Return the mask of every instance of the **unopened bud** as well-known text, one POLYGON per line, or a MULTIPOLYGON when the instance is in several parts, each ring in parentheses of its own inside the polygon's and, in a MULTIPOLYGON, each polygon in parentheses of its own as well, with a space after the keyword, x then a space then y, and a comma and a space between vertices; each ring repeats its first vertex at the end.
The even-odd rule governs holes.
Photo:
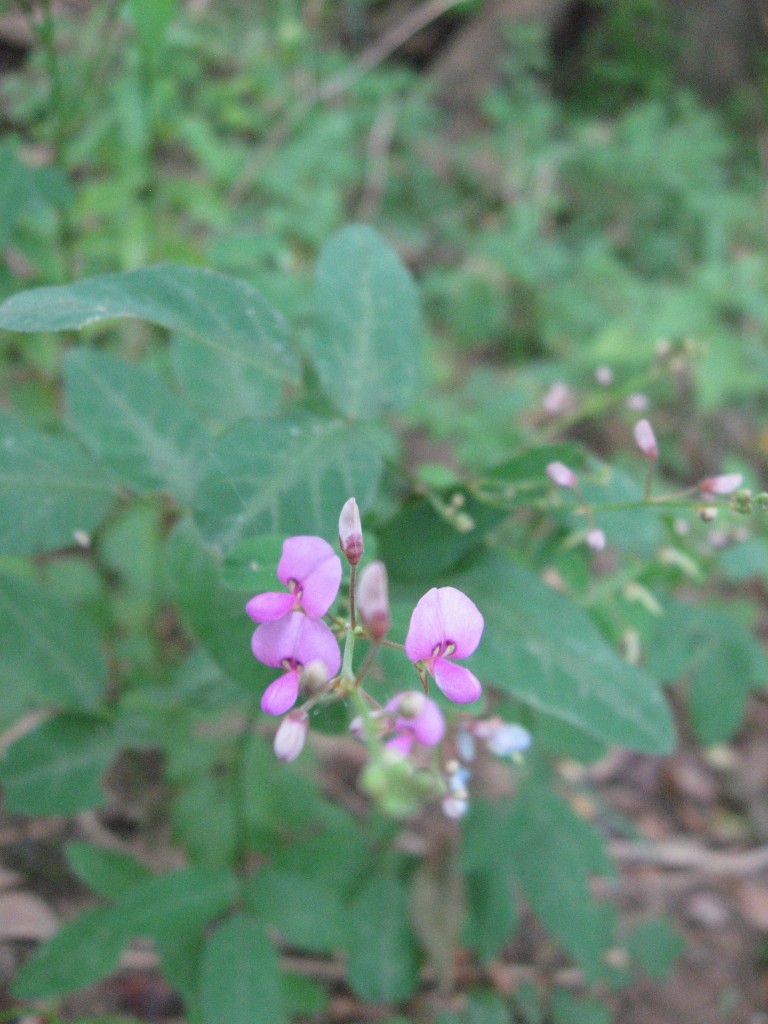
POLYGON ((648 396, 642 393, 635 393, 628 396, 625 403, 627 408, 628 409, 635 412, 641 412, 647 410, 650 404, 648 396))
POLYGON ((461 818, 466 814, 468 807, 468 803, 466 799, 460 799, 454 795, 445 796, 442 802, 442 810, 446 817, 453 820, 457 820, 461 818))
POLYGON ((551 385, 542 400, 542 406, 547 413, 554 416, 564 413, 573 402, 572 394, 570 388, 564 382, 556 382, 551 385))
POLYGON ((549 479, 558 486, 566 488, 576 488, 578 480, 575 472, 561 462, 556 461, 548 464, 546 470, 549 479))
POLYGON ((300 684, 303 691, 308 695, 314 694, 324 689, 328 679, 328 674, 325 664, 319 660, 312 660, 303 667, 300 677, 300 684))
POLYGON ((417 717, 423 709, 425 700, 424 696, 416 691, 410 691, 404 694, 397 707, 397 713, 400 718, 413 719, 417 717))
POLYGON ((742 489, 735 492, 731 497, 730 506, 735 512, 743 514, 749 514, 752 510, 752 492, 748 489, 742 489))
POLYGON ((339 520, 339 543, 342 551, 350 565, 355 565, 360 561, 364 549, 361 520, 355 497, 350 497, 342 508, 339 520))
POLYGON ((590 549, 594 551, 603 551, 605 548, 607 543, 605 534, 602 529, 596 527, 590 529, 587 534, 586 541, 590 549))
POLYGON ((357 589, 357 608, 364 625, 374 640, 381 641, 390 629, 390 615, 386 569, 382 562, 375 561, 368 564, 361 572, 357 589))
POLYGON ((281 760, 288 762, 295 760, 301 752, 305 744, 308 730, 308 720, 306 714, 301 710, 288 713, 283 719, 274 736, 273 747, 275 755, 281 760))
POLYGON ((699 518, 706 523, 711 523, 716 519, 718 512, 717 507, 706 506, 699 509, 699 518))
POLYGON ((612 369, 608 366, 603 365, 596 368, 595 373, 595 378, 598 384, 605 386, 612 384, 614 377, 612 369))
POLYGON ((634 436, 636 444, 644 456, 649 460, 655 462, 658 460, 659 452, 653 428, 646 418, 637 422, 634 428, 634 436))
POLYGON ((743 475, 739 473, 731 473, 707 478, 699 482, 698 487, 699 491, 705 496, 712 495, 728 495, 739 489, 743 481, 743 475))

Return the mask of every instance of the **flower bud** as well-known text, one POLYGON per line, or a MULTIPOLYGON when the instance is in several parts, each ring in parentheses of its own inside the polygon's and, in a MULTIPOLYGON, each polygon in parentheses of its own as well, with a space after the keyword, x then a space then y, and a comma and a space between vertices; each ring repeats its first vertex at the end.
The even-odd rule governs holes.
POLYGON ((699 518, 706 523, 710 523, 714 521, 718 514, 717 508, 712 506, 704 506, 699 511, 699 518))
POLYGON ((603 551, 605 548, 607 543, 604 531, 600 528, 594 527, 589 530, 586 537, 586 541, 589 548, 594 551, 603 551))
POLYGON ((595 378, 598 384, 602 386, 608 386, 612 384, 614 377, 612 369, 608 366, 603 365, 596 367, 595 374, 595 378))
POLYGON ((314 659, 304 666, 300 675, 300 686, 303 692, 308 695, 312 695, 317 693, 324 689, 328 681, 328 674, 325 663, 318 659, 314 659))
POLYGON ((295 760, 299 755, 304 747, 308 731, 308 720, 306 714, 301 710, 288 713, 283 719, 274 736, 273 747, 275 755, 281 760, 288 762, 295 760))
POLYGON ((636 393, 628 396, 625 403, 627 408, 628 409, 635 412, 641 412, 649 408, 650 403, 648 396, 642 393, 636 393))
POLYGON ((468 801, 465 799, 460 799, 452 795, 447 795, 442 802, 442 810, 446 817, 453 820, 457 820, 461 818, 466 814, 468 807, 468 801))
POLYGON ((342 551, 350 565, 355 565, 360 561, 364 548, 361 523, 359 511, 355 498, 351 496, 342 508, 339 520, 339 543, 342 551))
POLYGON ((374 640, 378 642, 385 637, 390 627, 390 615, 386 569, 383 563, 376 561, 368 564, 361 573, 358 583, 356 601, 361 620, 374 640))
POLYGON ((704 479, 697 485, 699 490, 703 496, 728 495, 737 490, 741 486, 743 479, 743 475, 739 473, 730 473, 704 479))
POLYGON ((561 462, 557 461, 547 464, 546 471, 549 479, 558 486, 566 488, 573 488, 577 486, 577 477, 575 472, 561 462))
POLYGON ((634 436, 636 444, 644 456, 649 460, 655 462, 658 460, 659 452, 653 428, 646 418, 637 422, 634 428, 634 436))

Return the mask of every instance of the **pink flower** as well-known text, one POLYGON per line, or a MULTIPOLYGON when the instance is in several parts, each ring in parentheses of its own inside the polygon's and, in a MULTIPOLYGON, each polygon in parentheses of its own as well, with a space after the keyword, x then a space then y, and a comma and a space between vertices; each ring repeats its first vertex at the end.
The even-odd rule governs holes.
POLYGON ((321 618, 329 609, 337 595, 342 575, 341 561, 327 542, 320 537, 310 536, 298 536, 285 539, 277 569, 278 579, 288 588, 288 592, 267 592, 254 596, 246 606, 246 612, 255 621, 261 623, 273 622, 301 607, 311 619, 321 618))
POLYGON ((483 617, 473 602, 462 592, 452 587, 433 588, 420 599, 412 615, 405 643, 406 654, 412 662, 423 664, 446 697, 456 703, 470 703, 480 696, 482 689, 480 682, 468 669, 454 664, 451 658, 463 659, 470 656, 478 646, 484 627, 483 617))
POLYGON ((634 431, 634 439, 639 449, 646 458, 651 461, 656 462, 659 456, 658 446, 653 429, 650 423, 647 419, 642 419, 635 424, 634 431))
POLYGON ((566 488, 575 488, 577 485, 577 477, 574 471, 561 462, 557 461, 547 464, 546 471, 549 479, 558 486, 566 488))
POLYGON ((285 673, 269 685, 263 694, 261 705, 263 712, 274 715, 281 715, 294 705, 298 697, 300 676, 303 666, 318 661, 324 666, 330 680, 337 672, 342 661, 337 640, 327 625, 322 620, 310 618, 298 612, 291 612, 279 620, 268 622, 258 627, 252 636, 252 650, 255 657, 268 666, 286 668, 285 673))
POLYGON ((385 706, 385 710, 395 717, 393 729, 394 735, 385 745, 407 757, 414 742, 427 746, 436 746, 442 739, 445 732, 445 725, 443 715, 436 703, 418 691, 405 691, 392 698, 385 706))
POLYGON ((739 473, 731 473, 704 479, 698 483, 698 490, 705 496, 722 495, 727 495, 732 493, 740 487, 743 481, 743 475, 739 473))
POLYGON ((308 717, 302 709, 288 713, 282 721, 275 734, 273 744, 274 754, 281 760, 288 762, 295 760, 299 755, 304 747, 308 731, 308 717))

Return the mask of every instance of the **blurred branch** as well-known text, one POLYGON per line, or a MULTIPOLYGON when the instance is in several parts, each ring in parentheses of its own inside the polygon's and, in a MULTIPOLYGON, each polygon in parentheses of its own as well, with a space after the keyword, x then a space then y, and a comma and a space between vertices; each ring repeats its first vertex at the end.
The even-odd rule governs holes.
POLYGON ((354 61, 351 67, 330 79, 319 87, 317 94, 318 99, 325 101, 337 98, 363 76, 385 60, 413 36, 450 10, 463 4, 466 0, 428 0, 395 25, 378 40, 362 51, 354 61))
POLYGON ((671 869, 692 871, 714 876, 739 877, 756 873, 768 869, 768 845, 745 851, 711 851, 685 840, 672 840, 653 843, 638 843, 616 840, 609 844, 609 854, 615 859, 625 864, 639 864, 671 869))

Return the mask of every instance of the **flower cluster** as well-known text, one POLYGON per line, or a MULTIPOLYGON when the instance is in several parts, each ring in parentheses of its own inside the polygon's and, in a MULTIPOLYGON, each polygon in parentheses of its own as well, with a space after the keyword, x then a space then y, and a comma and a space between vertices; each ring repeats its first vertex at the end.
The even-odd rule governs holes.
POLYGON ((307 739, 311 711, 317 706, 339 700, 350 701, 355 711, 349 730, 368 745, 370 760, 361 780, 364 787, 385 809, 397 814, 413 813, 427 797, 442 797, 445 814, 458 818, 466 805, 470 768, 458 761, 451 751, 471 734, 484 737, 488 751, 502 757, 528 746, 519 738, 526 730, 494 720, 495 726, 481 727, 479 720, 452 729, 438 703, 428 695, 430 678, 444 697, 455 705, 475 703, 483 695, 481 681, 461 661, 471 656, 479 645, 484 627, 483 615, 468 596, 452 586, 433 587, 416 603, 403 645, 387 639, 391 623, 386 570, 381 562, 372 561, 357 571, 364 550, 362 528, 357 504, 352 497, 343 507, 339 522, 339 546, 350 568, 349 617, 332 616, 343 576, 342 561, 321 536, 291 536, 284 541, 276 575, 284 589, 257 594, 246 604, 246 612, 257 625, 252 637, 252 652, 259 661, 282 672, 265 689, 260 705, 266 714, 283 717, 274 735, 275 756, 289 762, 299 756, 307 739), (400 648, 414 667, 422 689, 402 690, 380 705, 363 687, 364 676, 380 644, 400 648), (357 671, 353 668, 355 641, 364 640, 371 646, 357 671), (439 749, 444 741, 451 753, 444 758, 439 749))

